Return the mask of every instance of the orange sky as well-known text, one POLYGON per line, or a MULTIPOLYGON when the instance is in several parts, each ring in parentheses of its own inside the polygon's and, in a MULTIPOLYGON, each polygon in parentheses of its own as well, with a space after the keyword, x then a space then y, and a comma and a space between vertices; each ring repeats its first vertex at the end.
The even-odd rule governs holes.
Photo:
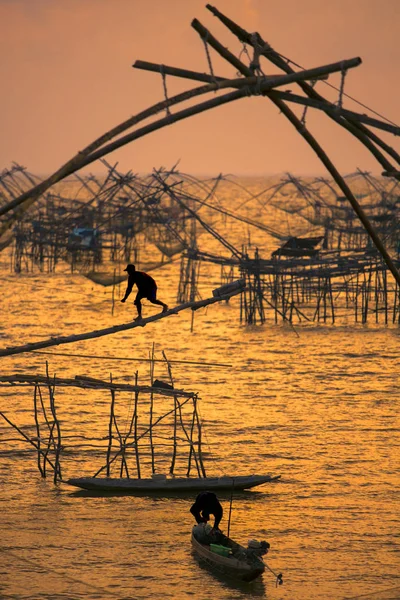
MULTIPOLYGON (((242 45, 205 9, 206 1, 192 0, 0 0, 0 78, 2 85, 0 100, 0 169, 9 167, 12 160, 22 164, 35 174, 53 171, 103 132, 141 110, 163 99, 161 76, 133 69, 131 65, 137 59, 208 72, 203 43, 189 24, 195 16, 226 46, 238 56, 242 45)), ((346 92, 395 123, 400 122, 398 114, 400 47, 399 41, 400 0, 286 0, 279 2, 264 0, 215 0, 212 4, 249 31, 257 31, 278 51, 304 67, 313 67, 360 55, 364 63, 346 76, 346 92)), ((110 155, 107 160, 119 163, 120 169, 143 173, 160 166, 170 167, 179 160, 182 172, 201 173, 269 174, 289 171, 295 174, 326 173, 314 153, 286 120, 267 99, 251 97, 191 118, 141 139, 110 155)), ((382 170, 376 160, 343 130, 322 115, 308 112, 307 124, 343 174, 361 168, 379 174, 382 170)), ((169 95, 198 84, 167 79, 169 95)), ((235 71, 216 57, 213 61, 217 75, 235 76, 235 71)), ((334 101, 337 97, 322 82, 316 89, 334 101)), ((399 139, 378 133, 400 152, 399 139)), ((367 110, 346 99, 343 106, 362 112, 367 110)), ((265 73, 276 72, 265 60, 262 67, 265 73)), ((339 86, 340 76, 332 75, 329 81, 339 86)), ((101 165, 93 164, 88 170, 99 173, 101 165)), ((301 116, 302 108, 296 107, 295 112, 301 116)))

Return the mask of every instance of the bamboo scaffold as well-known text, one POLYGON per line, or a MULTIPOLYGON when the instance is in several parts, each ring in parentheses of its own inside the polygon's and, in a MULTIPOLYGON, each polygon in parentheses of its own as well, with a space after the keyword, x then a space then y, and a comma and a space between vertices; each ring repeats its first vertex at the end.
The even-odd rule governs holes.
POLYGON ((342 318, 347 319, 352 314, 355 322, 364 324, 370 321, 398 324, 400 320, 399 305, 399 287, 389 272, 385 263, 376 251, 328 251, 316 249, 311 256, 299 244, 299 248, 290 248, 287 254, 281 248, 282 256, 277 250, 270 259, 262 259, 256 250, 254 258, 249 257, 237 267, 246 284, 246 288, 241 297, 240 312, 240 321, 249 324, 264 323, 272 312, 275 323, 279 320, 290 322, 320 322, 333 324, 342 318))
POLYGON ((400 287, 400 274, 377 229, 357 199, 346 180, 339 172, 319 142, 306 125, 306 111, 300 119, 289 105, 300 105, 306 108, 319 110, 354 137, 371 153, 383 170, 383 175, 400 181, 400 155, 387 143, 378 136, 373 129, 396 135, 400 133, 400 128, 381 119, 345 109, 342 102, 345 97, 345 81, 349 71, 362 63, 359 57, 309 69, 303 69, 272 48, 258 32, 250 33, 223 14, 216 8, 208 4, 206 8, 244 45, 249 61, 248 65, 231 52, 213 36, 211 32, 195 18, 191 25, 204 42, 210 74, 137 60, 133 66, 160 74, 163 79, 165 99, 111 129, 86 147, 48 178, 0 207, 0 215, 3 219, 0 229, 0 234, 6 232, 20 216, 52 186, 75 172, 125 145, 151 133, 190 117, 235 101, 253 96, 260 96, 270 101, 291 124, 316 154, 346 199, 373 243, 379 252, 396 282, 400 287), (315 90, 315 82, 324 82, 329 75, 338 72, 341 77, 338 100, 333 103, 315 90), (204 84, 169 98, 166 85, 166 75, 203 83, 204 84), (234 69, 236 74, 233 78, 219 76, 214 72, 211 61, 210 47, 234 69), (284 73, 276 75, 265 75, 261 60, 267 60, 284 73), (297 84, 304 95, 299 95, 279 89, 289 84, 297 84), (172 108, 190 100, 191 106, 172 112, 172 108), (207 94, 216 94, 210 99, 192 103, 207 94), (142 122, 155 117, 152 122, 139 126, 142 122), (251 57, 247 51, 248 46, 254 52, 251 57), (291 65, 301 69, 296 72, 291 65), (165 111, 165 116, 159 116, 165 111))
MULTIPOLYGON (((134 373, 134 384, 115 382, 111 373, 109 381, 78 374, 75 378, 50 377, 48 364, 46 362, 46 375, 1 375, 0 388, 33 388, 33 424, 21 426, 13 422, 8 413, 0 410, 0 417, 20 435, 19 439, 33 447, 36 454, 38 469, 42 478, 46 478, 49 468, 53 473, 54 483, 64 480, 61 468, 61 458, 70 464, 70 458, 77 453, 81 461, 84 452, 105 453, 105 464, 96 471, 95 477, 104 471, 108 477, 115 473, 119 477, 131 478, 140 479, 146 470, 152 475, 167 467, 170 476, 174 476, 178 467, 189 478, 194 464, 197 477, 206 477, 201 444, 201 424, 198 412, 198 393, 176 389, 172 374, 171 365, 163 351, 163 363, 167 370, 169 382, 154 378, 155 361, 151 361, 151 377, 149 385, 139 385, 138 372, 134 373), (56 391, 65 390, 83 389, 100 394, 106 392, 110 394, 109 420, 106 435, 85 431, 83 437, 68 429, 68 434, 62 433, 55 401, 56 391), (134 470, 130 468, 129 461, 134 462, 134 470), (126 396, 135 398, 126 402, 126 396), (173 435, 166 433, 172 429, 173 435), (46 390, 49 399, 46 403, 46 390)), ((101 425, 96 427, 96 433, 103 429, 101 425)), ((155 357, 153 348, 151 356, 155 357)))

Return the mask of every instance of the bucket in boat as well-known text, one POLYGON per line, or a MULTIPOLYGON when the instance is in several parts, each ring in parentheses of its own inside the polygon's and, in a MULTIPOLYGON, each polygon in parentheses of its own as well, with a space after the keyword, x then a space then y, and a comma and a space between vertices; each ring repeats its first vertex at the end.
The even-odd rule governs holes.
POLYGON ((214 553, 218 554, 222 556, 229 557, 231 553, 231 548, 216 544, 210 544, 210 550, 214 553))

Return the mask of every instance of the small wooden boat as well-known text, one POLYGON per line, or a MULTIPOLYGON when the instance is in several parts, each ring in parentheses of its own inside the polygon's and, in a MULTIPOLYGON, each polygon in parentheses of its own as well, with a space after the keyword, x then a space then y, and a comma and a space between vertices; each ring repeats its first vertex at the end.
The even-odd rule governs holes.
POLYGON ((240 545, 221 533, 219 539, 219 544, 212 544, 203 543, 197 539, 195 534, 196 526, 194 526, 192 531, 191 540, 192 545, 197 554, 211 566, 227 575, 246 582, 252 581, 264 573, 266 566, 260 555, 267 553, 267 549, 263 550, 261 548, 258 552, 240 545))
POLYGON ((206 490, 231 490, 233 486, 235 490, 243 490, 252 488, 269 482, 278 480, 281 476, 261 475, 227 476, 218 477, 186 478, 172 477, 168 478, 164 475, 159 474, 152 477, 139 479, 121 478, 84 477, 68 479, 66 483, 73 486, 88 490, 123 493, 130 494, 148 492, 196 492, 206 490))

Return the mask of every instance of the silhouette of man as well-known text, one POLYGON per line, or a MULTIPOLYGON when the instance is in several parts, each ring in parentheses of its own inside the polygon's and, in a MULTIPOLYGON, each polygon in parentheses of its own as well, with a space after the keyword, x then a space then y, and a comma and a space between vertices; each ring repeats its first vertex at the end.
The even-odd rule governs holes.
POLYGON ((162 306, 163 308, 162 312, 166 312, 168 310, 168 306, 160 300, 157 300, 157 285, 154 279, 145 272, 137 271, 133 264, 128 264, 124 271, 128 271, 128 282, 125 294, 121 301, 124 303, 130 294, 135 283, 138 289, 138 291, 134 303, 137 307, 138 315, 135 320, 140 320, 142 317, 142 310, 141 299, 146 298, 153 304, 162 306))
POLYGON ((203 491, 197 497, 194 504, 191 506, 190 511, 196 520, 197 523, 206 523, 210 518, 210 514, 214 515, 215 520, 213 529, 219 529, 219 524, 223 515, 223 509, 217 497, 213 492, 203 491))

